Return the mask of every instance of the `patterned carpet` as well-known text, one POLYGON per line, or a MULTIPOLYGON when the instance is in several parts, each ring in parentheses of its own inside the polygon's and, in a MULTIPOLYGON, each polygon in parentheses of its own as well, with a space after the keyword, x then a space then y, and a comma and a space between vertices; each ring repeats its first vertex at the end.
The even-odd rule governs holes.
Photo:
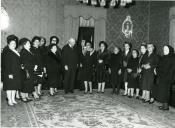
POLYGON ((25 103, 19 102, 19 104, 14 107, 7 106, 4 95, 2 95, 1 121, 1 127, 42 127, 73 128, 175 128, 175 113, 174 108, 167 112, 163 112, 157 109, 157 104, 150 105, 141 103, 141 101, 134 99, 130 99, 126 97, 118 96, 110 94, 110 90, 106 90, 105 94, 96 94, 98 93, 84 95, 83 92, 77 91, 73 94, 65 95, 62 90, 56 96, 52 97, 48 95, 48 92, 46 92, 40 101, 33 101, 29 103, 25 103))

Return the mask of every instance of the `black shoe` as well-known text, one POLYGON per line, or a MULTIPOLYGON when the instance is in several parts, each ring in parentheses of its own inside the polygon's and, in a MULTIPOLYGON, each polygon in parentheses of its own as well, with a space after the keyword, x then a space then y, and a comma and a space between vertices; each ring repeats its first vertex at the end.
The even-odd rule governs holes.
POLYGON ((94 94, 91 92, 89 92, 89 94, 94 94))
POLYGON ((122 94, 122 96, 129 96, 126 94, 122 94))
POLYGON ((50 96, 54 96, 54 94, 49 93, 50 96))
POLYGON ((154 103, 154 99, 153 101, 149 101, 149 104, 153 104, 154 103))
POLYGON ((168 111, 169 109, 169 107, 159 106, 159 110, 168 111))
POLYGON ((136 96, 136 99, 139 99, 139 96, 136 96))
POLYGON ((26 98, 28 102, 32 101, 34 100, 30 98, 26 98))
POLYGON ((28 102, 27 98, 21 98, 21 101, 25 103, 28 103, 29 101, 28 102))
POLYGON ((43 96, 43 93, 40 94, 38 93, 39 96, 43 96))
POLYGON ((65 94, 68 94, 67 90, 66 92, 65 90, 65 94))
POLYGON ((32 95, 35 101, 36 99, 36 101, 41 99, 39 98, 41 97, 35 97, 32 93, 32 95))
POLYGON ((86 90, 84 93, 85 94, 87 94, 86 90))
POLYGON ((134 98, 132 96, 128 96, 128 98, 134 98))
POLYGON ((150 102, 150 100, 144 100, 141 102, 146 103, 150 102))
POLYGON ((70 93, 74 93, 74 91, 70 91, 70 93))

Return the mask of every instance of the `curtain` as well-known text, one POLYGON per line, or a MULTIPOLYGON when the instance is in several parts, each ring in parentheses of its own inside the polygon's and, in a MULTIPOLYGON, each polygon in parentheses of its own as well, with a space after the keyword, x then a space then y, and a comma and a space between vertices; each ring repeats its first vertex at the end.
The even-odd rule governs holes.
POLYGON ((170 13, 169 17, 170 21, 170 27, 169 38, 169 42, 171 46, 175 49, 175 7, 171 7, 173 8, 170 8, 170 13))
POLYGON ((94 36, 94 46, 96 50, 98 47, 98 43, 103 40, 104 42, 106 38, 106 9, 100 8, 90 7, 86 6, 74 5, 75 6, 69 5, 65 5, 64 8, 64 26, 65 30, 64 37, 64 41, 66 41, 71 37, 75 38, 76 40, 78 37, 78 31, 80 23, 79 22, 80 19, 78 18, 83 17, 85 19, 93 18, 94 20, 94 27, 95 31, 94 36))

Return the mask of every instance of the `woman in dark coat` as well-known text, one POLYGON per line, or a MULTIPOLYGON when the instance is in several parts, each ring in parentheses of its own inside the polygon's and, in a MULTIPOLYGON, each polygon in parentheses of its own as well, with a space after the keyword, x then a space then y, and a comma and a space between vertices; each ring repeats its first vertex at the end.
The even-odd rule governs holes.
POLYGON ((174 65, 173 64, 173 53, 174 51, 172 47, 168 45, 165 45, 163 48, 163 56, 162 56, 157 69, 156 72, 157 70, 158 84, 158 93, 157 100, 161 102, 162 104, 163 105, 159 107, 159 109, 164 110, 169 110, 169 106, 168 105, 170 97, 170 90, 172 82, 173 70, 172 70, 174 65))
POLYGON ((154 47, 153 44, 147 44, 147 46, 148 54, 146 59, 146 63, 142 65, 142 67, 144 70, 143 69, 142 82, 142 88, 145 92, 145 100, 142 102, 147 102, 151 103, 154 101, 150 101, 150 94, 153 90, 154 82, 155 78, 155 74, 154 71, 157 66, 158 62, 158 57, 154 51, 154 47))
POLYGON ((32 99, 29 99, 28 95, 31 93, 33 93, 35 99, 36 99, 36 95, 34 91, 34 69, 36 72, 37 66, 35 62, 35 59, 33 54, 30 50, 31 44, 29 40, 30 39, 24 38, 22 39, 21 39, 23 43, 23 48, 20 53, 21 58, 21 62, 23 66, 23 85, 21 91, 21 96, 23 101, 26 102, 30 101, 32 99))
POLYGON ((127 67, 128 61, 131 56, 131 47, 132 47, 130 43, 126 42, 125 42, 124 46, 124 50, 122 56, 122 75, 124 84, 124 88, 125 90, 123 96, 126 96, 128 91, 128 85, 127 74, 128 76, 127 67))
MULTIPOLYGON (((139 87, 140 88, 136 89, 136 98, 139 99, 139 93, 140 89, 142 89, 142 77, 144 70, 143 66, 141 66, 147 63, 147 59, 148 53, 147 52, 147 48, 146 44, 142 44, 140 47, 140 54, 141 52, 139 59, 138 71, 139 75, 139 87)), ((145 97, 146 93, 146 90, 142 90, 142 97, 141 99, 144 100, 146 100, 146 95, 145 97)))
MULTIPOLYGON (((59 42, 59 38, 56 36, 51 36, 50 39, 50 46, 52 44, 56 44, 57 46, 57 50, 56 54, 57 56, 61 61, 62 63, 62 53, 60 52, 62 52, 60 47, 58 46, 59 42)), ((63 84, 63 78, 64 74, 63 76, 64 72, 64 68, 62 64, 58 66, 61 66, 59 67, 60 71, 59 72, 60 74, 58 80, 59 78, 58 84, 57 82, 57 86, 55 86, 54 91, 56 94, 58 92, 58 88, 62 86, 63 84)))
POLYGON ((44 75, 43 77, 44 73, 44 63, 42 59, 43 59, 41 54, 40 51, 39 47, 40 43, 40 37, 36 36, 34 38, 33 36, 32 43, 31 52, 34 54, 35 62, 37 66, 37 69, 34 73, 34 79, 35 91, 36 95, 35 93, 37 99, 40 98, 41 94, 41 88, 43 83, 44 75))
MULTIPOLYGON (((48 50, 49 51, 47 47, 46 46, 46 38, 42 37, 40 37, 40 41, 39 50, 41 56, 41 60, 43 64, 44 69, 43 67, 43 74, 44 72, 43 76, 43 80, 42 84, 43 82, 43 87, 42 88, 47 89, 46 76, 47 78, 46 69, 46 64, 45 66, 46 62, 46 58, 48 54, 48 50)), ((40 85, 38 91, 39 89, 39 95, 41 93, 42 95, 41 91, 41 86, 40 85)))
POLYGON ((134 89, 138 88, 139 83, 138 78, 138 67, 139 63, 138 52, 136 49, 133 49, 132 52, 132 57, 129 59, 127 67, 128 75, 128 94, 129 98, 133 97, 134 95, 134 89))
POLYGON ((60 70, 61 61, 56 54, 57 50, 57 45, 55 44, 51 44, 49 47, 50 50, 46 59, 46 63, 47 77, 48 77, 47 82, 50 89, 50 95, 53 96, 54 96, 55 92, 56 93, 54 89, 58 87, 57 86, 59 81, 60 75, 59 77, 60 73, 59 74, 60 70))
POLYGON ((121 74, 119 72, 120 67, 121 69, 122 61, 122 57, 121 50, 116 46, 115 45, 114 50, 110 57, 109 61, 109 65, 110 69, 109 68, 110 72, 110 81, 112 85, 113 90, 112 93, 112 94, 116 94, 115 93, 119 94, 120 87, 121 81, 121 74), (116 90, 116 86, 117 88, 117 93, 116 90))
POLYGON ((92 84, 93 74, 93 70, 95 66, 95 61, 96 57, 95 59, 94 49, 92 48, 92 44, 88 42, 86 44, 86 49, 84 55, 82 57, 82 62, 81 60, 82 68, 83 79, 85 87, 85 91, 84 93, 86 94, 88 90, 88 86, 89 84, 90 93, 92 93, 92 84))
POLYGON ((21 71, 20 54, 15 50, 17 43, 17 37, 15 35, 11 35, 7 37, 7 42, 8 46, 6 50, 6 52, 3 57, 3 69, 4 67, 3 71, 4 75, 3 82, 3 88, 6 92, 8 101, 8 105, 11 106, 18 103, 15 100, 16 91, 20 89, 21 87, 21 71))
POLYGON ((104 93, 105 84, 106 80, 106 76, 108 75, 106 75, 108 70, 107 67, 108 69, 109 54, 107 50, 107 46, 106 42, 102 41, 99 43, 100 49, 97 54, 97 67, 96 65, 97 74, 98 90, 98 92, 102 91, 100 92, 104 93))

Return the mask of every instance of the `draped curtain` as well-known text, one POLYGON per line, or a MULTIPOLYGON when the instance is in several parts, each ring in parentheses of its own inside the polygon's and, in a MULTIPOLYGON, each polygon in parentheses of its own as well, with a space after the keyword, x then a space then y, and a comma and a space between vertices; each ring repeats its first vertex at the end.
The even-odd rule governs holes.
POLYGON ((64 41, 66 41, 71 37, 77 39, 78 35, 78 30, 80 25, 84 25, 82 24, 84 23, 80 24, 80 20, 84 21, 85 25, 89 24, 92 25, 94 24, 95 31, 94 38, 94 42, 95 48, 98 48, 98 43, 103 40, 105 41, 106 37, 106 9, 92 7, 84 6, 74 5, 76 6, 74 6, 68 5, 64 6, 64 24, 65 30, 64 37, 64 41), (85 21, 85 19, 92 19, 89 21, 85 21), (79 19, 82 17, 83 17, 83 19, 79 19), (94 19, 94 23, 93 21, 94 19))
POLYGON ((88 19, 83 18, 85 17, 80 16, 80 21, 79 19, 80 23, 80 27, 95 27, 95 21, 93 17, 92 17, 88 19))
POLYGON ((173 8, 170 8, 170 14, 169 12, 170 16, 169 14, 170 23, 170 27, 169 40, 170 45, 175 49, 175 7, 171 7, 173 8))

